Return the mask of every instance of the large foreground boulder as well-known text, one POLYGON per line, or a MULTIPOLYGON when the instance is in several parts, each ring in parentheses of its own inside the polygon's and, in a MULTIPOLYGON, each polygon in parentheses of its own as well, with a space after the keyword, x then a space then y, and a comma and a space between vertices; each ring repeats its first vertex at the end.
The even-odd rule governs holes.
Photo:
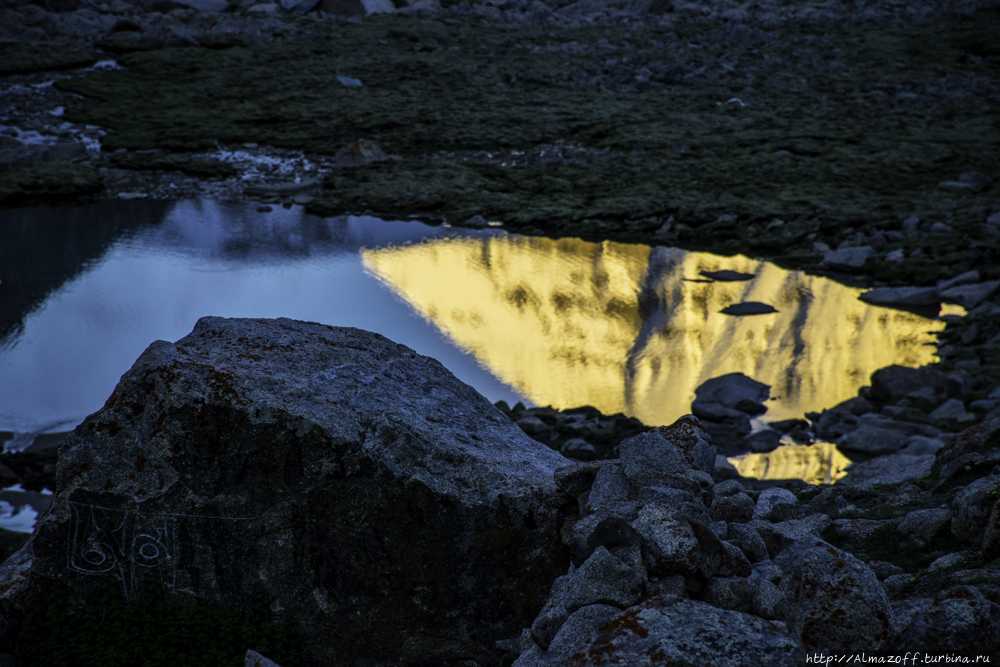
POLYGON ((103 407, 68 437, 59 460, 57 492, 51 508, 0 584, 0 647, 16 641, 18 613, 47 587, 63 584, 85 599, 96 594, 106 574, 114 577, 126 598, 157 582, 184 600, 203 600, 232 609, 249 608, 260 592, 269 596, 272 610, 299 620, 303 666, 447 665, 467 660, 493 665, 500 659, 495 642, 530 626, 544 604, 550 585, 570 564, 558 534, 569 498, 555 486, 554 473, 567 459, 530 439, 475 390, 456 379, 441 364, 370 332, 287 320, 211 319, 201 319, 191 334, 176 343, 154 342, 138 359, 103 407))

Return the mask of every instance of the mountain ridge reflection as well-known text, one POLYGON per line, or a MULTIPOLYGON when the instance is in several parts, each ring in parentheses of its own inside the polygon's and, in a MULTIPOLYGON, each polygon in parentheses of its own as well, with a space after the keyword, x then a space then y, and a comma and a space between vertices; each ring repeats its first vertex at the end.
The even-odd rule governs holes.
POLYGON ((863 290, 742 256, 724 257, 674 248, 508 236, 439 240, 362 251, 364 266, 422 315, 501 379, 539 404, 563 409, 589 404, 606 413, 624 412, 650 425, 666 424, 689 411, 696 387, 713 377, 737 371, 773 387, 766 420, 799 418, 806 412, 828 407, 854 396, 873 371, 892 364, 919 366, 934 362, 932 343, 944 323, 903 311, 871 306, 857 299, 863 290), (776 313, 744 316, 723 315, 722 309, 747 301, 773 305, 776 313), (754 276, 746 281, 704 281, 703 275, 718 271, 736 271, 754 276))

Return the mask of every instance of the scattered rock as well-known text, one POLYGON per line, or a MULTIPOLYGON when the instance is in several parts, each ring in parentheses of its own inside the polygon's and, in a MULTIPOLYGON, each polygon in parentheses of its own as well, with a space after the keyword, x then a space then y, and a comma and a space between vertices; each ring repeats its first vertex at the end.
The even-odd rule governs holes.
POLYGON ((874 398, 881 401, 891 401, 904 396, 917 389, 924 387, 936 388, 945 386, 947 377, 943 372, 927 368, 912 368, 896 365, 876 370, 871 377, 871 393, 874 398))
POLYGON ((919 510, 909 513, 897 527, 898 532, 905 536, 916 546, 924 547, 951 524, 951 512, 946 508, 935 508, 937 509, 919 510))
POLYGON ((389 159, 381 149, 373 143, 365 139, 360 139, 339 150, 334 158, 336 167, 344 168, 364 166, 372 163, 389 159))
POLYGON ((938 305, 941 301, 937 288, 929 287, 882 287, 872 289, 859 295, 859 299, 867 303, 874 305, 892 307, 909 307, 932 306, 938 305))
POLYGON ((866 261, 876 251, 870 246, 862 246, 858 247, 850 247, 829 251, 822 260, 821 265, 831 270, 849 272, 857 272, 862 269, 866 261))
POLYGON ((1000 281, 989 281, 981 283, 961 285, 942 290, 940 293, 941 300, 948 303, 956 303, 967 308, 973 308, 981 303, 997 294, 1000 289, 1000 281))
POLYGON ((625 611, 601 628, 601 634, 586 648, 575 655, 565 664, 569 667, 634 664, 724 664, 731 667, 756 666, 763 664, 779 667, 797 665, 804 659, 801 649, 778 625, 748 614, 716 608, 704 602, 679 600, 672 596, 659 596, 625 611))
POLYGON ((786 603, 786 620, 790 633, 810 649, 845 651, 858 646, 864 646, 876 651, 892 634, 893 612, 883 587, 873 572, 862 562, 848 552, 827 545, 806 549, 798 556, 797 563, 791 573, 781 584, 786 603))
POLYGON ((758 302, 744 302, 728 306, 720 311, 722 313, 737 316, 768 314, 778 312, 773 306, 758 302))

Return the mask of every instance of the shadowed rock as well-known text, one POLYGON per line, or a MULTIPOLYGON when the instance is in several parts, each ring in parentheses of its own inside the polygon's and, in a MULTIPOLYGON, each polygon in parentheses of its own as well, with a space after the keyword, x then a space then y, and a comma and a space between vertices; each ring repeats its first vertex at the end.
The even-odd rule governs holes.
POLYGON ((530 439, 477 392, 453 377, 441 364, 373 333, 296 321, 202 318, 191 334, 176 343, 156 341, 142 354, 104 406, 68 437, 60 460, 55 501, 1 584, 0 646, 14 640, 19 609, 36 591, 26 581, 63 583, 86 599, 100 589, 104 573, 115 577, 128 598, 159 576, 168 590, 188 601, 204 600, 233 609, 246 609, 261 591, 273 600, 272 609, 299 620, 303 665, 443 664, 469 658, 491 665, 500 658, 493 642, 532 624, 550 584, 569 564, 558 537, 566 497, 557 488, 552 474, 567 460, 530 439))

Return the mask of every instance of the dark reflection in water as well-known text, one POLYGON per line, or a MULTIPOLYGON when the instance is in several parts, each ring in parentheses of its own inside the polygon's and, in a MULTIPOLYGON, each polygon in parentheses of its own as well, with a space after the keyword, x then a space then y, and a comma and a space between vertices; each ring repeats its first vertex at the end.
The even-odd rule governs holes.
POLYGON ((56 209, 39 207, 0 211, 0 342, 8 340, 24 327, 25 317, 45 300, 49 294, 77 276, 92 263, 98 261, 112 245, 126 235, 159 223, 171 205, 167 202, 145 201, 108 201, 96 206, 56 209))

